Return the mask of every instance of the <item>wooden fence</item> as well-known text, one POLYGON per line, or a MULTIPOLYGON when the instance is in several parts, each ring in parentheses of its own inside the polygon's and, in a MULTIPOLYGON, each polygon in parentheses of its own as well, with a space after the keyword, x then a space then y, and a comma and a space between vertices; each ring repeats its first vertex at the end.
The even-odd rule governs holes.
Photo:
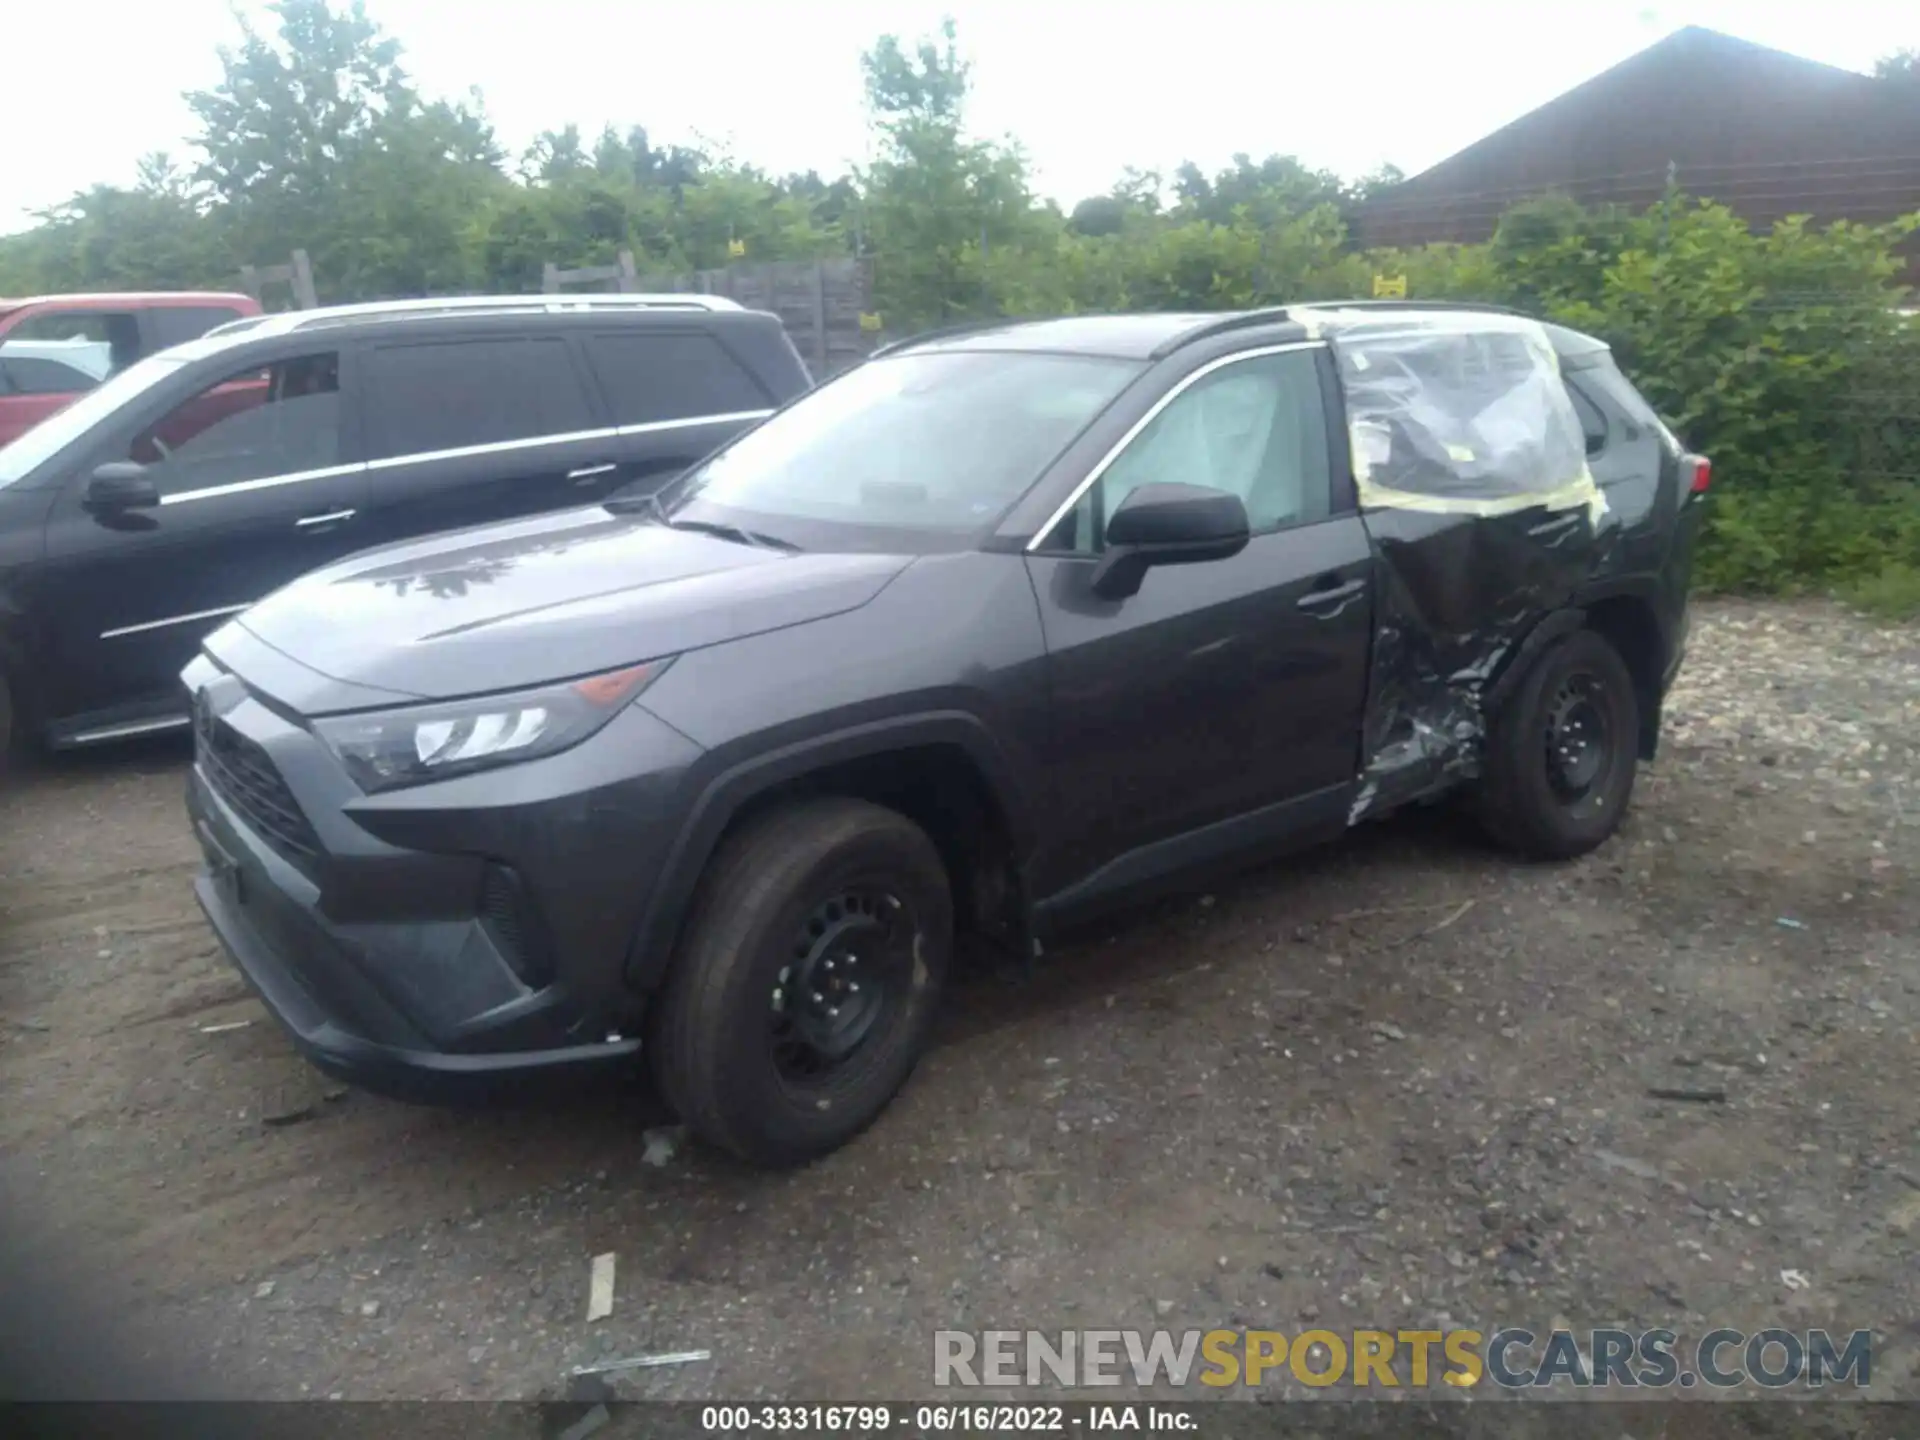
POLYGON ((249 264, 241 266, 240 285, 245 292, 264 305, 266 298, 263 292, 267 284, 287 284, 290 288, 295 308, 310 309, 319 307, 308 253, 303 248, 292 251, 290 263, 272 266, 260 267, 249 264))
POLYGON ((679 275, 640 276, 636 287, 643 292, 697 292, 725 296, 749 308, 775 313, 818 380, 863 361, 879 342, 878 322, 871 312, 871 278, 868 262, 846 258, 832 260, 749 263, 679 275))

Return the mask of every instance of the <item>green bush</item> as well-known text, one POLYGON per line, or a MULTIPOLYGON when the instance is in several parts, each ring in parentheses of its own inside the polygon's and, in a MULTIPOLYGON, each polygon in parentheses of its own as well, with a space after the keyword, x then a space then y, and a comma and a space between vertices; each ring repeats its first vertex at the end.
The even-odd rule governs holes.
POLYGON ((1892 620, 1904 620, 1920 617, 1920 566, 1896 561, 1887 563, 1880 571, 1865 578, 1849 582, 1841 588, 1842 598, 1869 614, 1892 620))

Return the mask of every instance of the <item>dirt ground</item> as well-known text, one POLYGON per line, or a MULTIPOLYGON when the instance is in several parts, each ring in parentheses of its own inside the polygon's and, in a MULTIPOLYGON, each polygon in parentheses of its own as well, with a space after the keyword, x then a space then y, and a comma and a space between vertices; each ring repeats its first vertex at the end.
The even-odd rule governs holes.
POLYGON ((1028 981, 983 973, 960 986, 940 1044, 881 1123, 848 1150, 790 1176, 757 1175, 695 1148, 644 1143, 661 1118, 639 1092, 494 1114, 432 1112, 338 1091, 307 1069, 218 953, 190 897, 195 850, 182 819, 183 750, 152 747, 55 761, 0 792, 0 1197, 10 1221, 155 1347, 184 1346, 229 1395, 380 1398, 552 1396, 575 1364, 645 1352, 710 1349, 711 1360, 627 1375, 617 1393, 634 1397, 913 1398, 930 1394, 936 1328, 1598 1326, 1877 1329, 1873 1394, 1920 1396, 1920 888, 1920 630, 1875 628, 1827 606, 1704 603, 1664 744, 1617 839, 1564 868, 1514 865, 1437 810, 1366 827, 1344 843, 1079 935, 1028 981), (618 1259, 612 1317, 585 1322, 591 1256, 618 1259), (1656 1099, 1661 1087, 1725 1097, 1656 1099))

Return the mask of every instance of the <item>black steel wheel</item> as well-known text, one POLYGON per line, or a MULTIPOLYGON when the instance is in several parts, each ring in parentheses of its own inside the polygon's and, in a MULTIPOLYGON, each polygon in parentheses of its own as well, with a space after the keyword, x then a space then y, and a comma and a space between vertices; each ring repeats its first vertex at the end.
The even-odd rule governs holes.
POLYGON ((1625 816, 1637 770, 1639 709, 1632 678, 1623 660, 1606 638, 1592 631, 1576 631, 1550 646, 1538 658, 1489 727, 1485 772, 1473 795, 1483 826, 1503 845, 1534 858, 1565 859, 1590 851, 1610 836, 1625 816))
POLYGON ((651 1023, 653 1072, 666 1099, 700 1137, 759 1165, 798 1164, 839 1147, 875 1120, 912 1072, 932 1021, 952 945, 952 902, 946 872, 933 842, 905 816, 866 801, 834 798, 802 802, 761 817, 727 840, 710 864, 651 1023))
POLYGON ((912 996, 913 941, 919 932, 918 920, 898 896, 885 889, 848 889, 824 897, 803 920, 794 939, 792 961, 781 968, 771 994, 769 1034, 776 1071, 787 1086, 816 1089, 858 1058, 863 1046, 898 1023, 912 996))
POLYGON ((1609 722, 1611 710, 1602 691, 1602 682, 1589 672, 1577 671, 1564 675, 1548 704, 1545 729, 1547 779, 1555 794, 1571 805, 1605 792, 1605 783, 1615 759, 1609 722))

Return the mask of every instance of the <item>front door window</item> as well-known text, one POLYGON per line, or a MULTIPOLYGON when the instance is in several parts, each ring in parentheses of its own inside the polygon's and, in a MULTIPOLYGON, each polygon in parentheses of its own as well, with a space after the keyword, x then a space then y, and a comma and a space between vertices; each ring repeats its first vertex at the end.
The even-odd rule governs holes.
POLYGON ((135 440, 127 457, 146 466, 162 498, 256 480, 329 468, 340 463, 340 406, 338 353, 321 352, 282 360, 225 377, 178 406, 135 440))

